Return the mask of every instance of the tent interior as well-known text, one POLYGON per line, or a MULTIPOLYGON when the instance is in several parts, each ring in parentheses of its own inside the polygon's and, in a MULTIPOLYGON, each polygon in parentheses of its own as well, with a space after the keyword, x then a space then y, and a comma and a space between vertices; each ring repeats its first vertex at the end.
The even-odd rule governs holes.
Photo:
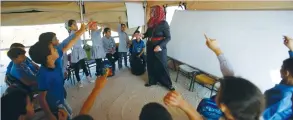
MULTIPOLYGON (((59 2, 55 1, 47 2, 34 1, 30 2, 2 1, 1 4, 1 26, 34 25, 59 23, 63 23, 69 19, 80 19, 80 8, 77 2, 59 2)), ((293 8, 293 1, 268 1, 270 2, 258 1, 254 2, 250 1, 238 1, 240 2, 232 1, 227 2, 217 1, 155 1, 147 1, 143 2, 140 2, 145 4, 146 11, 146 15, 145 19, 149 19, 149 11, 151 6, 158 5, 177 6, 181 3, 186 3, 186 10, 221 10, 225 9, 234 10, 254 10, 258 9, 283 10, 288 10, 293 8)), ((122 16, 122 22, 127 22, 126 6, 124 1, 118 2, 110 2, 100 1, 96 2, 84 1, 84 18, 90 19, 91 18, 96 21, 100 23, 105 24, 113 29, 115 28, 118 21, 117 17, 122 16)))
MULTIPOLYGON (((89 113, 99 120, 135 120, 137 119, 142 106, 146 103, 152 101, 163 103, 162 98, 167 92, 167 90, 163 90, 159 87, 155 87, 150 89, 143 87, 144 81, 139 81, 141 77, 133 77, 128 70, 122 70, 118 75, 111 79, 105 88, 106 93, 101 93, 101 96, 97 97, 97 100, 93 109, 94 110, 89 113), (138 80, 134 82, 132 79, 138 80)), ((1 27, 12 26, 22 26, 41 25, 63 23, 69 19, 81 20, 81 11, 79 3, 75 1, 61 1, 63 2, 55 1, 32 1, 28 2, 12 1, 7 0, 5 1, 1 1, 1 27)), ((145 23, 149 17, 150 8, 155 5, 162 5, 173 6, 186 5, 186 10, 293 10, 293 1, 211 1, 168 1, 164 0, 158 1, 150 1, 135 2, 145 4, 145 23)), ((128 21, 127 10, 125 2, 133 2, 133 0, 122 0, 120 1, 98 1, 94 2, 90 1, 83 1, 84 8, 83 15, 85 20, 92 19, 103 25, 107 26, 116 31, 119 22, 118 17, 121 16, 122 22, 127 23, 128 21)), ((90 92, 94 85, 90 84, 83 89, 79 89, 70 87, 68 89, 69 102, 72 106, 74 112, 78 113, 82 103, 90 92)), ((197 106, 201 98, 205 96, 209 96, 209 92, 201 93, 204 90, 195 90, 197 95, 193 92, 188 91, 188 80, 180 78, 178 83, 174 84, 187 100, 191 102, 193 106, 197 106)), ((173 108, 168 108, 174 118, 180 120, 187 120, 188 118, 183 112, 173 108)), ((126 31, 130 36, 136 29, 136 27, 134 28, 130 28, 126 31)), ((9 48, 9 46, 1 46, 0 51, 5 51, 4 49, 9 48)), ((175 78, 175 72, 171 72, 172 79, 175 78)), ((147 27, 142 26, 142 33, 147 27)), ((4 79, 4 71, 0 77, 4 79)), ((0 43, 6 41, 1 38, 0 43)), ((146 80, 146 75, 144 75, 142 79, 146 80)), ((1 88, 2 92, 6 89, 1 88)), ((199 85, 198 88, 204 88, 199 85)))

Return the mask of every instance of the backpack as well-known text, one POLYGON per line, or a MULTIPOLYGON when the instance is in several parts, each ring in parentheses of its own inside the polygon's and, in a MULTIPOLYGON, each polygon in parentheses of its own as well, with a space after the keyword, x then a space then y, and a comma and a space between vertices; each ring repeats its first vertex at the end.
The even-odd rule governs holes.
POLYGON ((137 75, 141 75, 145 73, 146 69, 146 67, 143 61, 143 59, 139 58, 134 55, 133 57, 132 55, 132 58, 130 62, 131 68, 131 70, 132 74, 137 75))

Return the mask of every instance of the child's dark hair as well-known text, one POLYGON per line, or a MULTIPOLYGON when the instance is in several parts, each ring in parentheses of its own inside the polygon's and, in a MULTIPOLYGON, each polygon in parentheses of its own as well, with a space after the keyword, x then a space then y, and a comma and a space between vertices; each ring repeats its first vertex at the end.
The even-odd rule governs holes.
POLYGON ((245 79, 238 77, 224 77, 224 78, 220 80, 221 87, 220 90, 218 99, 218 103, 222 103, 226 105, 230 111, 233 117, 238 120, 259 120, 259 119, 262 114, 264 107, 265 103, 264 102, 264 97, 262 93, 259 88, 249 81, 245 79))
POLYGON ((1 97, 1 119, 4 120, 18 120, 20 115, 25 115, 27 111, 26 109, 27 103, 27 99, 29 96, 29 94, 28 93, 24 91, 19 89, 15 89, 15 90, 1 97))
POLYGON ((75 117, 71 120, 95 120, 89 115, 79 115, 75 117))
POLYGON ((141 32, 138 30, 137 29, 134 33, 134 34, 139 33, 141 32))
POLYGON ((52 43, 53 39, 56 35, 55 33, 51 32, 44 32, 46 33, 42 33, 39 37, 39 42, 44 44, 48 44, 52 43))
POLYGON ((29 52, 30 58, 36 63, 46 66, 47 64, 47 55, 48 57, 51 53, 49 46, 49 44, 38 42, 36 43, 32 46, 30 47, 29 52))
POLYGON ((68 26, 65 26, 68 31, 69 34, 71 32, 70 27, 74 24, 72 23, 77 22, 75 20, 72 19, 68 20, 66 25, 68 26))
POLYGON ((8 51, 7 55, 11 60, 15 59, 20 55, 25 55, 26 51, 20 48, 16 47, 17 48, 13 48, 8 51))
POLYGON ((147 104, 143 107, 139 117, 139 120, 173 120, 171 115, 165 107, 158 103, 149 103, 147 104))
POLYGON ((123 26, 127 26, 125 24, 121 24, 121 28, 123 26))
POLYGON ((20 48, 24 48, 25 46, 23 44, 19 43, 13 43, 12 45, 11 43, 10 50, 12 48, 16 48, 16 47, 20 48))
POLYGON ((107 27, 108 28, 104 28, 103 33, 103 35, 104 37, 106 33, 110 30, 111 30, 111 29, 107 27))
POLYGON ((293 58, 289 58, 283 61, 283 66, 282 66, 284 70, 289 71, 290 75, 292 75, 293 77, 293 58))

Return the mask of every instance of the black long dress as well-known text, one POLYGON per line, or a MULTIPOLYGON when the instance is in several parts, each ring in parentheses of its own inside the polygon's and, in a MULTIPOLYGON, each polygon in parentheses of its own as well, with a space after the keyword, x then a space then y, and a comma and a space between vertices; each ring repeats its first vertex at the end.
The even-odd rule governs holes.
POLYGON ((148 86, 149 86, 157 84, 158 82, 162 85, 166 87, 170 90, 174 90, 169 73, 168 69, 167 68, 167 46, 166 48, 167 43, 171 40, 170 29, 168 23, 165 21, 163 21, 161 22, 153 28, 148 28, 146 34, 145 32, 145 37, 149 38, 148 42, 147 43, 147 62, 148 80, 149 78, 148 84, 145 85, 148 86), (156 52, 154 52, 154 48, 158 45, 161 47, 162 51, 156 52), (162 40, 152 40, 152 38, 162 38, 162 40))

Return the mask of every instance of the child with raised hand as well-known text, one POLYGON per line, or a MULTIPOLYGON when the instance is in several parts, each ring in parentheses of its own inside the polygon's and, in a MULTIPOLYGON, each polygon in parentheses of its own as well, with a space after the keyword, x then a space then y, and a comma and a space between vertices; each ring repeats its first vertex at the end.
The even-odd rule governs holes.
MULTIPOLYGON (((190 120, 211 119, 215 119, 244 120, 258 120, 262 113, 264 105, 264 98, 259 88, 252 83, 245 79, 238 77, 233 77, 234 73, 228 63, 224 58, 222 52, 218 46, 216 40, 211 39, 205 36, 207 46, 218 56, 220 63, 222 72, 225 77, 219 80, 221 85, 219 89, 218 94, 213 98, 218 108, 213 108, 210 112, 209 109, 203 110, 204 112, 200 111, 198 112, 193 108, 184 100, 182 98, 180 94, 175 91, 173 92, 169 92, 164 98, 164 104, 171 106, 178 107, 184 111, 188 116, 190 120), (219 111, 220 114, 215 114, 216 111, 219 111), (206 114, 207 111, 211 114, 206 114)), ((204 106, 202 110, 210 106, 204 106)))
POLYGON ((91 54, 91 58, 94 59, 95 59, 96 63, 96 76, 101 76, 104 65, 103 64, 103 60, 101 59, 105 58, 106 54, 105 49, 104 51, 103 43, 102 39, 101 34, 103 28, 102 26, 99 30, 97 24, 95 21, 91 26, 89 26, 91 33, 91 39, 93 44, 92 45, 91 54))
POLYGON ((288 46, 290 58, 292 58, 293 56, 293 39, 287 36, 284 36, 284 44, 287 48, 288 46))
MULTIPOLYGON (((72 35, 72 39, 68 42, 68 44, 63 47, 54 47, 53 42, 54 41, 58 41, 57 37, 56 39, 56 34, 51 32, 43 33, 39 36, 39 41, 30 48, 29 53, 29 54, 33 61, 41 65, 39 72, 37 76, 38 86, 39 92, 40 90, 39 97, 39 101, 41 106, 45 113, 45 114, 49 120, 57 120, 59 108, 60 105, 66 107, 65 101, 64 98, 64 92, 60 91, 64 91, 62 67, 57 66, 61 66, 63 53, 67 51, 69 49, 77 42, 80 37, 86 30, 86 25, 82 24, 80 29, 72 35)), ((71 38, 71 36, 68 37, 71 38)))
POLYGON ((280 83, 275 85, 276 86, 272 88, 266 91, 265 90, 266 104, 266 108, 263 114, 263 118, 267 120, 285 120, 292 119, 293 115, 293 103, 292 101, 293 97, 292 93, 293 93, 293 48, 293 39, 287 36, 284 36, 284 45, 289 48, 289 52, 290 58, 287 59, 283 61, 283 64, 280 71, 282 79, 280 83))
MULTIPOLYGON (((73 63, 73 65, 75 73, 76 79, 77 77, 78 85, 79 87, 83 87, 79 73, 80 67, 81 66, 86 76, 86 79, 91 83, 93 83, 95 81, 90 79, 92 78, 89 76, 89 72, 86 66, 85 60, 86 56, 86 52, 85 51, 82 47, 82 40, 79 38, 77 42, 73 45, 73 47, 71 55, 71 63, 73 63)), ((70 35, 74 34, 78 29, 76 21, 71 19, 72 20, 68 20, 66 27, 70 35)))

